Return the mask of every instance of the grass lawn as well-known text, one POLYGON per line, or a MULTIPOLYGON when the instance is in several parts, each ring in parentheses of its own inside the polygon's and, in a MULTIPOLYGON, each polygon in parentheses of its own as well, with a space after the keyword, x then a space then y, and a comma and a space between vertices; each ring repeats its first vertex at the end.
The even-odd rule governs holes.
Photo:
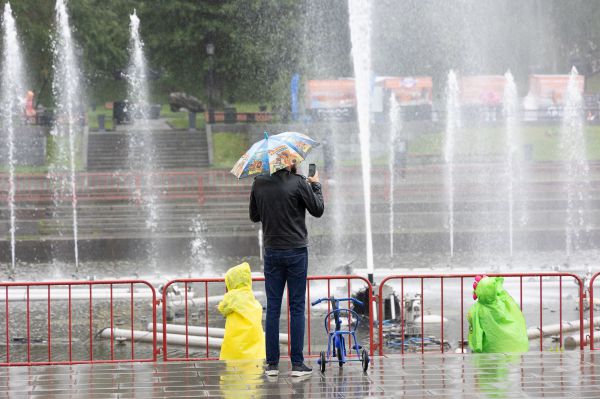
MULTIPOLYGON (((15 173, 20 174, 36 174, 47 173, 48 169, 48 167, 44 165, 45 166, 21 166, 17 165, 15 168, 15 173)), ((8 165, 0 165, 0 173, 8 173, 9 169, 8 165)))
MULTIPOLYGON (((478 155, 502 155, 504 151, 504 137, 505 131, 503 127, 489 127, 477 129, 465 129, 455 143, 456 157, 478 155)), ((525 126, 521 127, 523 146, 532 145, 534 161, 557 161, 562 159, 560 147, 560 126, 525 126)), ((443 156, 444 138, 443 133, 420 134, 409 143, 408 152, 412 155, 424 155, 443 156)), ((588 160, 600 160, 600 126, 586 126, 585 131, 587 147, 588 160)), ((523 148, 519 148, 519 152, 523 157, 523 148)))
POLYGON ((212 138, 213 140, 214 162, 213 167, 220 168, 231 168, 249 147, 248 137, 246 134, 223 132, 213 134, 212 138))
MULTIPOLYGON (((68 153, 59 153, 59 146, 62 146, 63 150, 68 152, 69 148, 69 141, 67 137, 58 137, 50 135, 47 137, 46 152, 46 168, 47 170, 49 165, 53 164, 60 169, 65 170, 70 170, 70 164, 68 153)), ((74 143, 76 151, 75 158, 75 170, 80 171, 84 170, 83 165, 83 161, 81 151, 81 136, 77 136, 74 143)))
MULTIPOLYGON (((462 138, 456 142, 457 158, 478 155, 503 156, 504 134, 504 127, 489 127, 478 129, 466 129, 462 138)), ((532 145, 534 161, 557 161, 561 159, 560 147, 560 126, 526 126, 522 128, 523 134, 523 146, 532 145)), ((214 167, 231 167, 250 146, 246 135, 234 133, 217 133, 213 135, 214 167)), ((418 136, 409 143, 408 150, 411 155, 425 155, 441 157, 443 153, 444 141, 444 133, 426 133, 418 136)), ((587 151, 589 160, 600 160, 600 126, 586 126, 587 151)), ((373 165, 378 166, 386 165, 388 161, 386 157, 376 157, 372 159, 373 165)), ((345 166, 353 166, 360 165, 360 158, 352 160, 345 159, 340 163, 345 166)), ((518 151, 521 157, 525 155, 522 147, 518 151)))

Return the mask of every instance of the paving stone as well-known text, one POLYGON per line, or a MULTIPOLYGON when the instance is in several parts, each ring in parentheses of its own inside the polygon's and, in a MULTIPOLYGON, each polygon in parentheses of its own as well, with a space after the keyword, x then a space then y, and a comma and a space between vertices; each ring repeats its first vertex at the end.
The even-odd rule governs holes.
POLYGON ((291 377, 289 363, 281 362, 279 377, 264 377, 262 367, 246 362, 224 362, 220 361, 94 365, 19 367, 1 369, 0 375, 0 397, 73 398, 160 398, 249 397, 334 398, 384 398, 401 396, 407 398, 448 398, 525 397, 600 398, 600 356, 594 353, 584 352, 543 353, 532 352, 521 356, 509 356, 501 354, 477 355, 448 355, 426 354, 396 355, 374 359, 370 370, 364 374, 358 365, 348 364, 341 369, 335 366, 328 367, 324 375, 315 370, 312 375, 300 378, 291 377))

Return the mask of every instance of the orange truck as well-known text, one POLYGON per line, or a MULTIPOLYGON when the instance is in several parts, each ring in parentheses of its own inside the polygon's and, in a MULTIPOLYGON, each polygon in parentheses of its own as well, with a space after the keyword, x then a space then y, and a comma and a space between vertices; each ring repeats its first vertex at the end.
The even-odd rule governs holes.
MULTIPOLYGON (((432 116, 432 97, 433 81, 431 77, 422 76, 418 77, 382 77, 377 79, 376 86, 383 87, 381 99, 375 96, 375 101, 379 100, 383 104, 389 101, 392 94, 402 109, 402 118, 404 121, 421 120, 430 120, 432 116)), ((385 107, 376 105, 374 109, 384 113, 385 107)))
MULTIPOLYGON (((561 117, 562 110, 566 96, 569 79, 570 75, 548 75, 534 74, 529 76, 529 91, 523 102, 524 112, 524 120, 528 121, 547 120, 559 120, 561 117)), ((583 94, 584 90, 585 80, 584 76, 578 75, 576 78, 577 89, 583 94)))
POLYGON ((431 77, 382 77, 378 79, 378 84, 383 86, 384 91, 389 91, 395 95, 396 99, 401 106, 418 105, 431 105, 432 101, 432 94, 433 82, 431 77))
MULTIPOLYGON (((374 81, 371 99, 371 113, 380 114, 384 112, 392 92, 400 104, 411 117, 411 119, 415 119, 415 115, 420 115, 420 118, 430 118, 431 112, 433 82, 431 77, 377 77, 374 81)), ((309 80, 306 85, 305 96, 306 111, 315 119, 320 120, 328 120, 349 121, 355 119, 356 109, 355 83, 353 77, 333 80, 309 80)))
POLYGON ((314 118, 318 120, 350 120, 355 115, 356 101, 356 97, 354 93, 354 79, 332 79, 328 80, 309 80, 306 84, 306 90, 305 92, 307 112, 314 118))
MULTIPOLYGON (((543 75, 535 74, 529 77, 529 95, 537 99, 539 103, 549 103, 555 105, 563 105, 566 94, 569 79, 569 75, 543 75)), ((576 75, 576 83, 580 93, 584 93, 585 79, 583 75, 576 75)))
POLYGON ((354 119, 356 114, 355 107, 356 109, 355 86, 354 79, 349 78, 347 79, 325 80, 310 80, 306 83, 305 98, 306 109, 308 114, 315 120, 323 120, 350 121, 354 119))
POLYGON ((354 79, 339 79, 335 80, 308 80, 306 88, 306 100, 307 108, 311 109, 328 108, 352 108, 356 107, 355 90, 355 86, 354 79))

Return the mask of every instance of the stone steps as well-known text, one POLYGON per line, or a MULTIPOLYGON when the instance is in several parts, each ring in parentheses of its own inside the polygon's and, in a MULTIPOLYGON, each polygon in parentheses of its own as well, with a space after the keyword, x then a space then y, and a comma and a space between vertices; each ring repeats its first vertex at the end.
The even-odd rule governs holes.
POLYGON ((93 133, 89 135, 88 152, 88 170, 93 171, 128 169, 130 164, 143 163, 143 155, 137 154, 133 156, 133 161, 128 160, 129 150, 129 136, 135 134, 143 140, 145 134, 150 134, 154 149, 152 151, 153 164, 151 168, 155 170, 208 167, 208 148, 205 133, 201 131, 190 132, 170 131, 157 131, 149 133, 137 133, 133 132, 121 133, 93 133))

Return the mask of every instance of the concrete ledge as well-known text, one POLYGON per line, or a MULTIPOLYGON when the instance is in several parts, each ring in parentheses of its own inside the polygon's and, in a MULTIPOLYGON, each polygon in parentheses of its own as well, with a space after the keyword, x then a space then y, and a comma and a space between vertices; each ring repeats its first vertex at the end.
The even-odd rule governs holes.
MULTIPOLYGON (((117 260, 131 260, 146 256, 149 246, 155 241, 161 258, 173 260, 188 259, 190 252, 190 242, 194 239, 189 235, 175 235, 152 239, 145 237, 129 237, 117 238, 113 237, 85 238, 79 240, 80 261, 117 260)), ((27 241, 18 241, 16 245, 16 256, 19 261, 30 262, 44 262, 55 258, 66 261, 73 261, 73 241, 69 238, 52 237, 44 239, 27 241)), ((248 231, 235 234, 227 232, 207 234, 206 240, 210 257, 232 257, 259 256, 258 240, 256 231, 248 231)), ((449 251, 449 240, 447 232, 437 231, 410 232, 396 233, 394 243, 396 255, 418 251, 445 253, 449 251)), ((467 251, 489 249, 500 253, 509 251, 506 231, 486 232, 471 231, 456 233, 454 239, 454 251, 467 251)), ((563 250, 565 246, 564 229, 558 230, 530 231, 515 231, 514 242, 515 250, 531 250, 542 251, 563 250)), ((319 254, 331 254, 336 247, 348 254, 364 254, 364 233, 360 232, 340 235, 338 244, 332 235, 320 235, 316 230, 309 237, 309 244, 312 252, 319 254)), ((600 241, 600 230, 592 230, 580 237, 580 250, 597 248, 600 241)), ((376 231, 373 235, 374 252, 379 253, 389 253, 389 233, 376 231)), ((5 239, 0 242, 0 262, 8 262, 10 258, 10 242, 5 239)))

